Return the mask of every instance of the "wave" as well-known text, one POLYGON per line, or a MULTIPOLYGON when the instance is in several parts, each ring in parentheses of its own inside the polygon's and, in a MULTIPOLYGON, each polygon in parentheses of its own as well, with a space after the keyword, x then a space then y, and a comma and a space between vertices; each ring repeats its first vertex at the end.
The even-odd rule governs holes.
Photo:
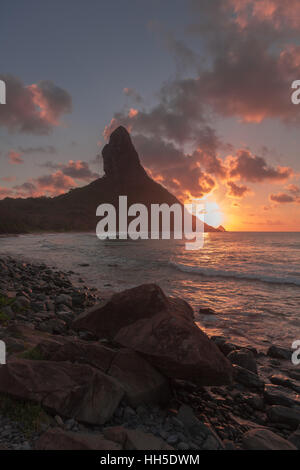
POLYGON ((292 277, 281 277, 255 274, 240 272, 241 271, 222 270, 214 268, 204 267, 191 266, 180 263, 170 262, 170 265, 179 270, 183 272, 199 275, 207 277, 213 277, 230 279, 252 281, 256 281, 273 284, 283 284, 287 285, 300 286, 300 279, 292 277))

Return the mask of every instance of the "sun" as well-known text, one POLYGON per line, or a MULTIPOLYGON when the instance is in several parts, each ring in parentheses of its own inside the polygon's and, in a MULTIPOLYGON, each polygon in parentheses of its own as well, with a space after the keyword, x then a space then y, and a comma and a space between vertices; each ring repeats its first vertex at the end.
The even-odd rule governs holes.
POLYGON ((216 202, 204 202, 205 208, 204 218, 204 222, 214 227, 217 227, 222 224, 224 217, 220 207, 216 202))

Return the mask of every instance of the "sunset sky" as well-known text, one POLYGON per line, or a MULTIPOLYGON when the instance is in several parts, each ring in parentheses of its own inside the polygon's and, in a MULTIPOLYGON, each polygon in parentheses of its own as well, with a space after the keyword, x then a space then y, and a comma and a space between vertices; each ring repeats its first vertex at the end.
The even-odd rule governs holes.
POLYGON ((0 105, 0 197, 54 196, 90 182, 102 174, 102 163, 98 156, 111 131, 121 123, 130 130, 143 164, 149 173, 183 201, 201 197, 207 204, 207 222, 213 225, 222 224, 229 230, 266 231, 300 231, 300 137, 299 132, 300 106, 291 103, 291 83, 300 78, 300 0, 150 0, 51 0, 2 0, 0 21, 0 77, 7 85, 7 105, 0 105))

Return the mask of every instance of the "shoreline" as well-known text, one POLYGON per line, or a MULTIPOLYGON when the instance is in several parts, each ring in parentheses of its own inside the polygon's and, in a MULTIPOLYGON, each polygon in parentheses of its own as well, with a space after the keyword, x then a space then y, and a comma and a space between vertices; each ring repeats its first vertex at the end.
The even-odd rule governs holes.
MULTIPOLYGON (((151 434, 163 445, 180 450, 223 449, 248 449, 253 441, 253 430, 263 429, 274 434, 276 446, 284 445, 280 440, 300 446, 300 433, 296 430, 300 424, 300 404, 296 394, 300 392, 300 369, 293 365, 288 357, 289 352, 275 346, 266 354, 251 347, 243 348, 224 337, 213 337, 213 341, 224 355, 235 365, 235 379, 232 385, 198 387, 194 382, 179 379, 172 380, 172 393, 164 406, 147 403, 134 407, 123 399, 103 425, 92 425, 75 418, 47 412, 47 424, 43 423, 40 429, 33 432, 30 438, 24 437, 23 423, 17 423, 2 410, 0 417, 4 432, 0 430, 0 445, 16 449, 34 449, 45 434, 74 433, 79 437, 86 432, 91 438, 96 434, 106 435, 111 427, 119 427, 139 433, 151 434), (188 422, 195 422, 195 432, 190 431, 188 422)), ((45 264, 17 261, 11 256, 0 256, 0 299, 0 339, 6 342, 8 363, 18 360, 34 363, 33 352, 41 340, 81 342, 85 345, 94 345, 97 339, 90 332, 73 330, 73 321, 88 309, 107 298, 107 293, 85 286, 76 286, 71 281, 72 273, 50 268, 45 264)))

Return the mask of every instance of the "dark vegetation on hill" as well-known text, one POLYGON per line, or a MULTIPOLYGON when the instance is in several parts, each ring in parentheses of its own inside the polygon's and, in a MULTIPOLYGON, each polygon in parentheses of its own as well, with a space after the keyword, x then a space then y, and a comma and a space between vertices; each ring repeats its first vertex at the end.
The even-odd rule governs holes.
MULTIPOLYGON (((0 234, 11 233, 17 234, 44 231, 94 231, 99 220, 96 216, 96 209, 100 203, 110 203, 118 207, 118 195, 128 195, 128 206, 134 203, 143 203, 149 208, 151 204, 166 203, 170 205, 179 202, 177 198, 169 192, 162 186, 149 177, 140 162, 139 157, 132 143, 130 136, 124 127, 119 127, 111 134, 109 143, 103 149, 104 176, 83 187, 70 190, 68 193, 52 198, 47 197, 19 199, 6 198, 0 202, 0 234)), ((205 231, 222 231, 222 229, 217 229, 205 224, 205 231)))

